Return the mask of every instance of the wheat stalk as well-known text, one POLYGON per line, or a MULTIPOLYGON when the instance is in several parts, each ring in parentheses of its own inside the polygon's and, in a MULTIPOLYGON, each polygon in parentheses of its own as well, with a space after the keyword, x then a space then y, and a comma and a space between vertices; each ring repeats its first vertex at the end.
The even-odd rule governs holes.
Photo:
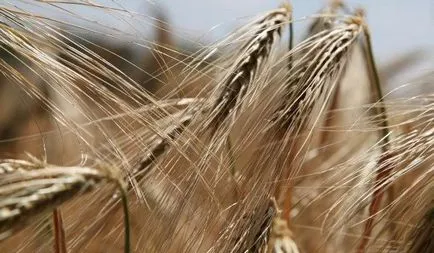
MULTIPOLYGON (((380 139, 382 143, 382 153, 386 154, 389 149, 390 135, 388 124, 387 112, 384 106, 382 87, 373 54, 370 32, 366 24, 363 27, 366 46, 365 47, 368 66, 370 70, 374 96, 378 101, 379 105, 376 112, 381 118, 379 125, 381 133, 380 139)), ((383 185, 383 180, 390 174, 393 169, 394 168, 387 165, 381 161, 386 157, 381 157, 378 163, 379 165, 376 180, 375 178, 375 183, 379 185, 383 185)), ((369 215, 371 216, 378 211, 383 194, 384 188, 380 188, 373 193, 373 199, 369 209, 369 215)), ((370 236, 373 226, 373 220, 370 218, 366 223, 364 236, 359 248, 359 252, 363 253, 366 246, 367 240, 370 236)), ((393 197, 393 188, 389 187, 389 194, 392 199, 393 197)), ((363 15, 363 11, 360 11, 359 17, 363 15)))
POLYGON ((55 244, 54 248, 56 253, 66 253, 67 251, 66 247, 65 234, 63 223, 62 215, 60 210, 56 207, 53 212, 53 219, 55 240, 55 244))

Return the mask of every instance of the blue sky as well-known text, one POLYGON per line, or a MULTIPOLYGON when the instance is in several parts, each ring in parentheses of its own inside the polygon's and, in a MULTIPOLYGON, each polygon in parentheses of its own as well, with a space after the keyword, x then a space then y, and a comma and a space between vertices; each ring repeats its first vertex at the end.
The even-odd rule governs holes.
MULTIPOLYGON (((243 18, 248 18, 278 6, 283 0, 100 0, 96 2, 127 9, 142 14, 146 17, 154 15, 151 9, 160 8, 166 11, 174 33, 183 38, 190 37, 194 40, 198 38, 206 41, 215 41, 239 25, 243 23, 243 18)), ((349 0, 345 2, 354 7, 363 6, 367 12, 367 18, 372 33, 374 50, 380 63, 388 61, 411 49, 421 48, 426 50, 426 63, 424 68, 434 68, 434 0, 367 0, 363 1, 349 0)), ((127 26, 125 21, 121 26, 113 16, 106 15, 101 11, 97 11, 93 8, 84 8, 76 7, 76 12, 88 17, 93 20, 98 20, 102 23, 108 23, 121 30, 129 31, 138 36, 146 36, 152 20, 148 20, 149 24, 144 23, 141 17, 127 26)), ((294 12, 295 19, 300 19, 316 12, 325 4, 327 0, 293 0, 294 12)), ((309 21, 297 22, 296 31, 298 35, 309 21)), ((13 4, 19 0, 3 0, 13 4)))
MULTIPOLYGON (((366 9, 368 22, 370 26, 374 42, 374 50, 381 55, 385 57, 392 57, 396 54, 413 48, 420 47, 426 48, 432 52, 434 47, 434 1, 430 0, 377 0, 355 1, 345 1, 354 7, 361 6, 366 9)), ((170 0, 155 0, 154 2, 162 4, 169 12, 171 22, 182 28, 196 30, 200 33, 204 33, 215 25, 232 22, 238 17, 251 16, 275 7, 279 5, 282 1, 274 0, 218 0, 213 1, 189 0, 178 1, 170 0)), ((294 17, 298 19, 318 11, 326 1, 322 0, 292 0, 294 7, 294 17)), ((217 37, 222 34, 213 34, 217 37)))

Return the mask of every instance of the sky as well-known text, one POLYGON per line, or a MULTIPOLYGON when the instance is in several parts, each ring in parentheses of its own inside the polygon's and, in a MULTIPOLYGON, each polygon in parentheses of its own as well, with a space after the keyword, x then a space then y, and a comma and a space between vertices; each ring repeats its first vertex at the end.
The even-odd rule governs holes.
MULTIPOLYGON (((370 27, 373 39, 374 49, 378 54, 388 58, 405 51, 418 47, 428 48, 432 54, 434 46, 434 0, 377 0, 355 1, 345 1, 353 7, 361 6, 366 9, 368 23, 370 27)), ((180 1, 172 0, 156 0, 155 2, 163 5, 169 12, 170 19, 172 23, 182 28, 197 30, 199 34, 208 31, 211 27, 228 22, 232 22, 235 18, 249 16, 274 8, 279 5, 282 1, 272 0, 216 0, 212 1, 208 0, 184 0, 180 1)), ((296 20, 317 12, 327 1, 321 0, 293 0, 292 3, 294 7, 294 16, 296 20)), ((214 35, 218 37, 220 34, 214 35)))
MULTIPOLYGON (((124 8, 142 15, 139 19, 131 19, 134 21, 125 21, 121 24, 113 16, 107 15, 95 8, 88 8, 76 7, 76 12, 101 23, 109 24, 123 31, 130 31, 136 36, 146 36, 150 31, 150 25, 154 21, 148 18, 154 15, 156 9, 162 10, 166 13, 173 32, 179 38, 211 42, 221 38, 232 30, 258 14, 274 8, 283 2, 280 0, 97 0, 92 1, 119 8, 124 8), (145 18, 149 23, 144 22, 145 18)), ((353 7, 363 7, 366 11, 367 19, 372 35, 374 52, 380 63, 389 61, 411 50, 418 49, 423 49, 425 62, 422 68, 431 70, 434 66, 434 0, 347 0, 346 3, 353 7)), ((310 22, 305 18, 316 12, 328 2, 325 0, 292 0, 294 11, 294 17, 297 21, 295 27, 296 34, 302 34, 302 30, 310 22)), ((24 2, 32 2, 32 0, 1 0, 13 4, 24 2)))

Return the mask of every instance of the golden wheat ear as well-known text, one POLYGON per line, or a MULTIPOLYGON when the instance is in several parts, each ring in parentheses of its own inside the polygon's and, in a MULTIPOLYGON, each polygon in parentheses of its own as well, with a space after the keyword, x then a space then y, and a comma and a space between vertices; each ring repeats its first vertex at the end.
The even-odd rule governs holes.
POLYGON ((221 81, 217 87, 218 93, 215 101, 210 110, 209 116, 210 118, 209 122, 212 134, 214 134, 223 122, 228 122, 233 125, 233 119, 228 119, 229 114, 232 114, 232 118, 235 118, 246 94, 249 94, 249 89, 253 89, 251 86, 257 76, 261 74, 261 67, 267 59, 271 51, 276 38, 281 36, 282 30, 282 26, 286 24, 290 21, 291 11, 291 7, 285 6, 269 13, 263 17, 256 23, 252 25, 251 31, 253 35, 243 47, 236 60, 229 69, 228 73, 221 81))
POLYGON ((0 229, 3 239, 15 233, 28 225, 34 217, 45 214, 66 201, 73 198, 83 192, 90 191, 94 188, 96 184, 104 180, 105 176, 97 170, 86 168, 62 168, 41 164, 26 163, 23 161, 18 161, 9 160, 2 162, 1 167, 4 171, 8 171, 3 176, 0 183, 0 194, 2 197, 0 204, 1 222, 0 229))
MULTIPOLYGON (((98 185, 106 181, 114 181, 119 186, 123 185, 113 175, 111 171, 107 170, 104 171, 86 167, 63 167, 50 165, 32 158, 32 161, 16 160, 1 160, 0 165, 0 240, 3 240, 13 235, 26 227, 37 219, 46 215, 65 202, 74 198, 84 193, 90 192, 98 187, 98 185)), ((126 230, 126 241, 129 240, 128 230, 126 230)), ((125 218, 128 223, 128 213, 125 213, 125 218)), ((124 247, 129 250, 129 241, 124 247)))
POLYGON ((273 116, 272 122, 285 133, 289 128, 296 129, 303 125, 307 118, 305 115, 309 115, 312 110, 314 105, 324 93, 328 93, 327 90, 333 90, 336 86, 344 69, 352 48, 361 31, 360 25, 354 24, 344 24, 340 23, 331 29, 325 30, 313 36, 299 44, 294 50, 303 50, 306 52, 296 60, 292 68, 289 72, 284 86, 279 89, 283 95, 279 101, 279 105, 273 116))

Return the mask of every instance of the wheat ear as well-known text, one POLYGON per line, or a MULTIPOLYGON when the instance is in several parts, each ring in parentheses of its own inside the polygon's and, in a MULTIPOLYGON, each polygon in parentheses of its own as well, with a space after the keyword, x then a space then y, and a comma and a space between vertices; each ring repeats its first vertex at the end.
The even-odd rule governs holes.
POLYGON ((254 26, 256 30, 254 30, 254 35, 243 47, 242 51, 240 52, 241 56, 232 65, 229 74, 225 76, 221 82, 221 86, 219 94, 210 111, 211 115, 210 120, 212 135, 219 127, 227 118, 230 113, 235 116, 243 99, 249 88, 249 86, 260 72, 261 66, 268 57, 270 53, 276 37, 280 37, 283 25, 289 22, 291 10, 290 5, 284 5, 283 7, 269 13, 258 22, 254 26))
POLYGON ((0 240, 3 240, 25 228, 36 217, 43 216, 63 203, 76 197, 80 194, 94 190, 98 184, 106 180, 115 182, 122 192, 122 200, 124 205, 125 229, 125 253, 130 252, 129 231, 129 221, 126 197, 122 183, 118 181, 119 177, 114 175, 112 171, 108 170, 104 171, 86 167, 63 167, 50 165, 32 158, 33 161, 13 160, 4 160, 0 162, 0 172, 2 175, 0 182, 0 240))
POLYGON ((342 68, 345 64, 348 52, 360 32, 360 27, 356 24, 343 24, 319 33, 298 45, 299 50, 307 50, 295 63, 289 74, 288 80, 282 88, 283 95, 280 104, 273 117, 272 122, 285 132, 293 127, 301 127, 306 118, 302 115, 310 114, 315 103, 323 93, 326 84, 331 78, 335 78, 337 73, 342 72, 342 68))
MULTIPOLYGON (((217 143, 216 138, 224 140, 228 153, 230 172, 233 177, 236 173, 235 162, 235 157, 232 142, 230 138, 230 129, 241 110, 243 101, 250 91, 255 89, 255 82, 260 74, 264 64, 268 59, 275 43, 276 39, 281 37, 283 26, 287 24, 290 20, 292 8, 288 3, 279 8, 269 12, 252 24, 249 24, 246 28, 249 34, 252 32, 253 36, 249 36, 246 43, 242 46, 235 59, 231 64, 228 71, 219 82, 210 97, 210 105, 203 110, 207 112, 205 124, 203 128, 209 131, 211 138, 210 142, 212 146, 217 143), (219 130, 219 134, 215 133, 219 130)), ((209 154, 205 154, 203 161, 206 161, 209 154)))
POLYGON ((293 235, 288 226, 288 221, 286 217, 282 217, 282 210, 280 210, 277 203, 273 197, 272 201, 274 206, 275 216, 272 221, 270 229, 269 239, 266 251, 266 253, 275 253, 279 252, 292 253, 299 253, 299 249, 293 239, 293 235))
POLYGON ((170 146, 173 141, 180 135, 191 122, 195 115, 196 110, 187 109, 185 112, 181 112, 180 117, 175 117, 176 124, 172 125, 165 130, 161 137, 156 139, 149 149, 150 150, 146 153, 137 169, 133 171, 133 175, 138 182, 143 178, 149 173, 149 169, 154 162, 162 155, 163 155, 170 146))
MULTIPOLYGON (((282 98, 272 117, 272 125, 268 130, 272 139, 280 142, 284 139, 281 149, 290 148, 289 153, 291 153, 293 143, 287 139, 296 137, 306 123, 311 114, 313 107, 318 104, 324 92, 326 94, 322 105, 321 114, 330 98, 330 95, 338 86, 352 48, 355 45, 361 30, 360 26, 356 23, 348 22, 350 23, 338 23, 331 29, 325 30, 300 43, 294 51, 304 51, 303 55, 296 61, 288 76, 288 80, 282 88, 282 98)), ((280 204, 283 196, 284 198, 284 217, 289 218, 289 208, 288 198, 283 195, 282 190, 284 187, 282 182, 277 188, 278 200, 280 204)), ((296 171, 286 170, 282 176, 286 181, 296 171)), ((287 162, 285 159, 282 164, 277 167, 284 167, 287 162)), ((305 146, 309 139, 309 136, 301 147, 305 146)), ((283 156, 286 160, 288 155, 283 156)), ((318 119, 316 117, 314 125, 318 119)), ((300 151, 295 156, 297 157, 300 151)))
MULTIPOLYGON (((329 15, 331 14, 335 14, 339 8, 343 8, 344 4, 339 0, 334 0, 329 3, 328 8, 324 9, 319 13, 325 17, 316 18, 314 22, 310 25, 309 31, 308 38, 314 36, 318 32, 322 32, 326 30, 332 28, 332 22, 335 19, 329 15)), ((292 202, 292 186, 290 185, 287 189, 283 202, 283 213, 282 215, 283 219, 288 221, 288 226, 292 225, 291 224, 290 219, 290 213, 292 202)), ((293 59, 294 57, 292 52, 293 46, 293 25, 292 21, 289 25, 289 30, 290 32, 289 37, 289 60, 288 69, 291 73, 293 65, 293 59)), ((337 87, 332 96, 330 104, 330 108, 332 108, 336 105, 337 101, 338 88, 337 87)), ((288 79, 289 82, 292 79, 288 79)))
POLYGON ((41 164, 39 169, 30 169, 22 166, 25 165, 19 161, 13 161, 9 160, 1 164, 5 171, 13 169, 14 171, 3 176, 0 185, 0 194, 3 200, 0 202, 1 214, 0 232, 3 233, 3 237, 11 235, 25 227, 32 217, 38 214, 43 214, 68 200, 73 198, 79 193, 83 191, 89 191, 93 188, 95 184, 100 182, 105 178, 103 174, 96 170, 88 168, 63 168, 48 166, 41 164))

